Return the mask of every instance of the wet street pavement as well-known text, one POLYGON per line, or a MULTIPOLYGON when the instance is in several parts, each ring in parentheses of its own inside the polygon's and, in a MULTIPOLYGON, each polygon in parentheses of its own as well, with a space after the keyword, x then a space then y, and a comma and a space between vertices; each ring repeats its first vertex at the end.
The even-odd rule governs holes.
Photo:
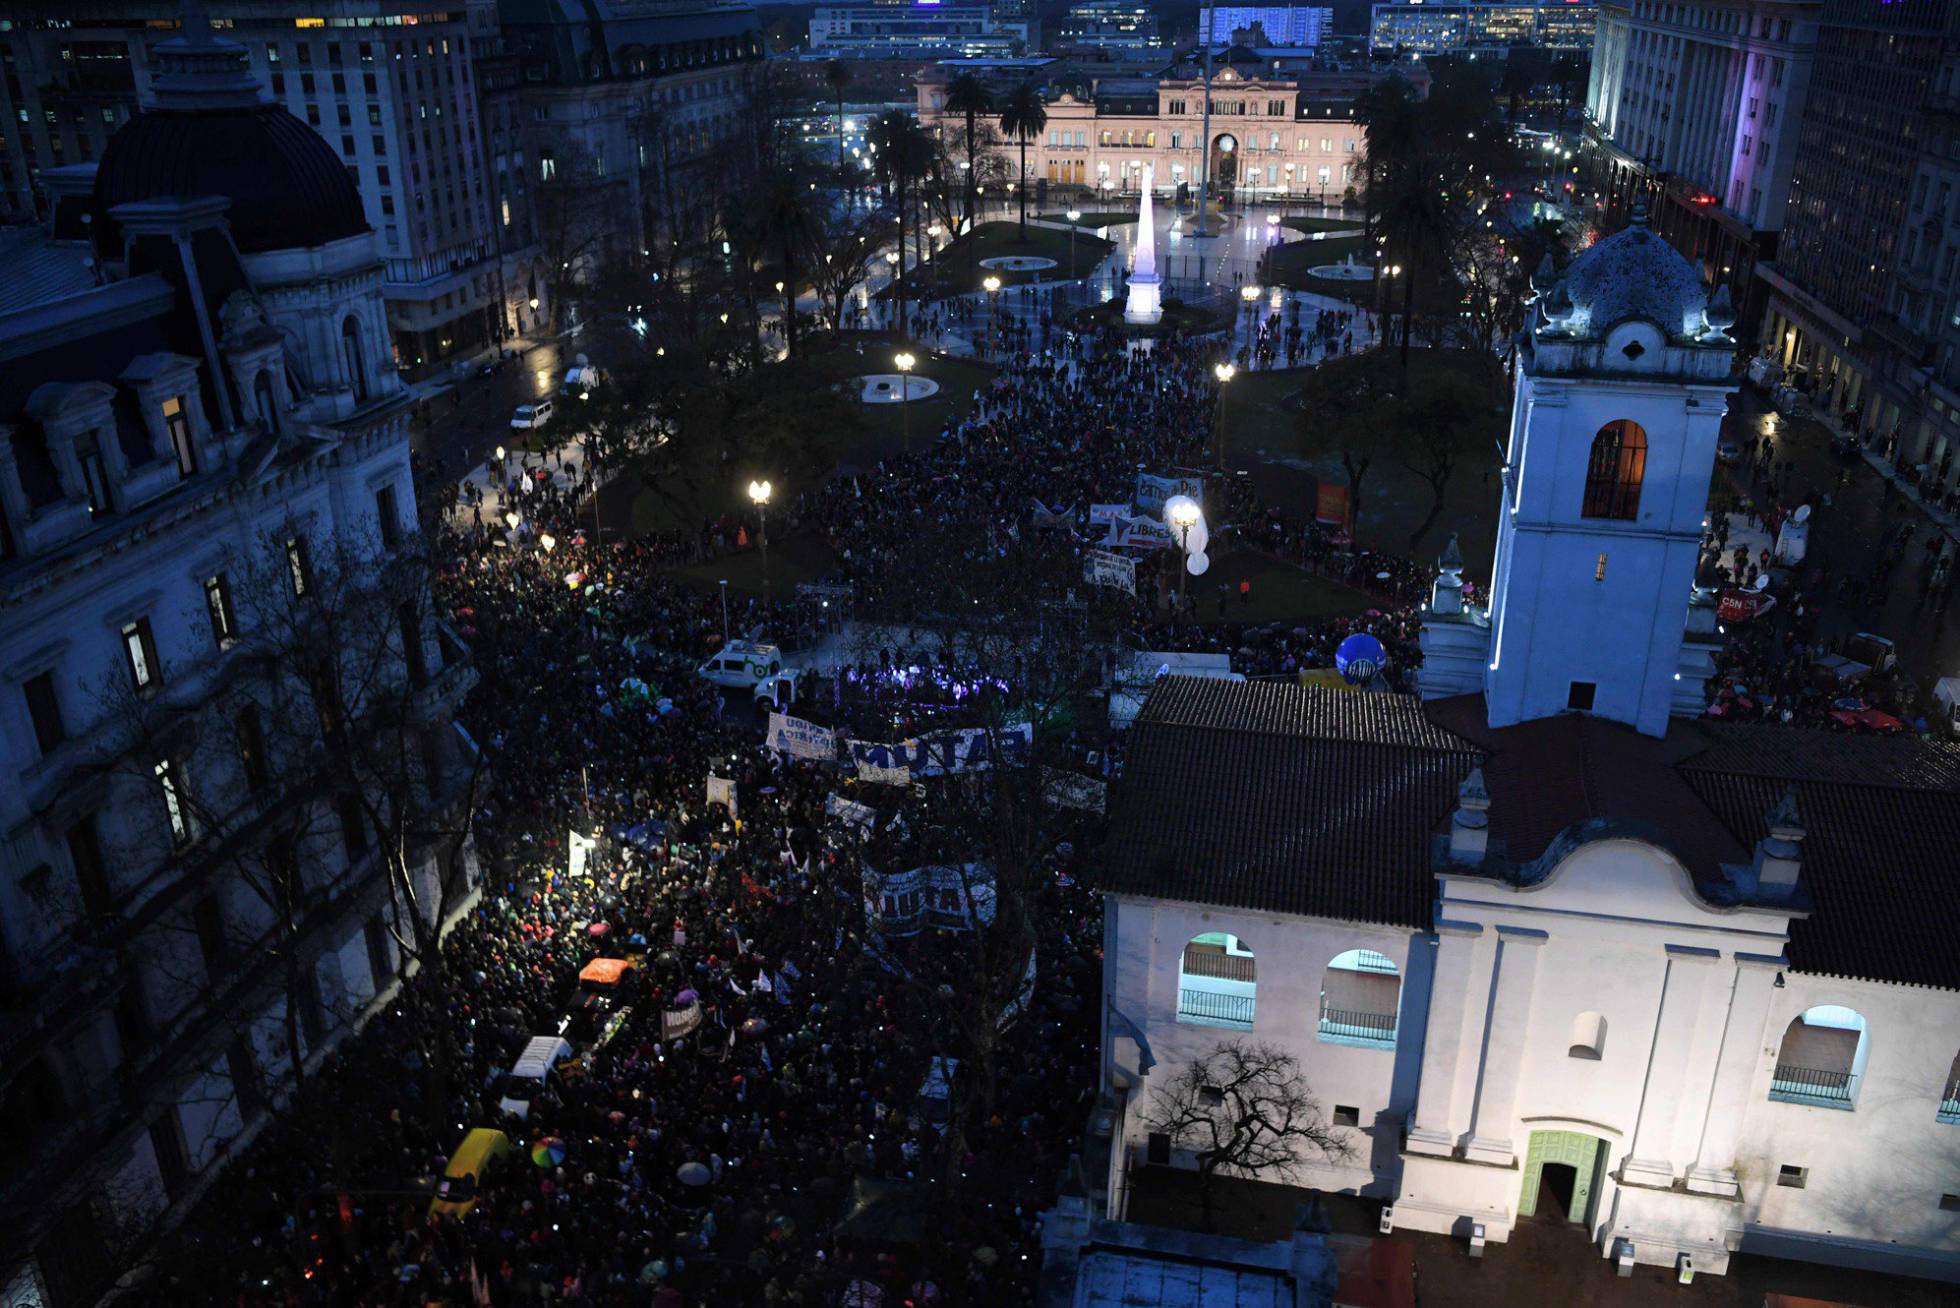
POLYGON ((1775 413, 1762 391, 1745 383, 1733 399, 1722 433, 1745 443, 1752 437, 1774 441, 1772 478, 1765 478, 1758 462, 1750 458, 1723 468, 1738 493, 1762 503, 1767 482, 1773 478, 1780 502, 1793 507, 1815 489, 1831 499, 1814 511, 1807 555, 1798 572, 1801 590, 1823 603, 1818 638, 1828 641, 1846 633, 1868 630, 1895 640, 1901 663, 1923 687, 1936 677, 1960 674, 1960 600, 1939 609, 1928 594, 1927 582, 1935 555, 1925 548, 1936 537, 1947 551, 1960 550, 1960 544, 1858 454, 1837 455, 1830 448, 1832 428, 1812 418, 1787 419, 1775 413), (1880 568, 1887 546, 1905 528, 1911 536, 1890 567, 1880 568), (1847 578, 1868 583, 1861 598, 1839 588, 1847 578))

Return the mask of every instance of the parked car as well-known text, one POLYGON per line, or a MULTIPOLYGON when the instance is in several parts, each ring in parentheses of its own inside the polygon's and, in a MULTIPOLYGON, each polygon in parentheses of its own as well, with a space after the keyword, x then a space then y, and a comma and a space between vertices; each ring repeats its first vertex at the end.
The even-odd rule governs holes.
POLYGON ((512 429, 521 430, 542 427, 551 418, 553 411, 553 401, 546 397, 532 404, 518 405, 509 424, 512 429))
POLYGON ((498 1089, 499 1110, 522 1120, 528 1118, 531 1102, 549 1083, 559 1063, 571 1057, 574 1049, 561 1035, 536 1036, 529 1041, 509 1072, 501 1078, 498 1089))
POLYGON ((483 1179, 500 1168, 514 1151, 511 1142, 504 1132, 490 1128, 477 1128, 468 1133, 450 1159, 438 1184, 428 1212, 433 1216, 451 1216, 462 1218, 473 1208, 479 1196, 483 1179))

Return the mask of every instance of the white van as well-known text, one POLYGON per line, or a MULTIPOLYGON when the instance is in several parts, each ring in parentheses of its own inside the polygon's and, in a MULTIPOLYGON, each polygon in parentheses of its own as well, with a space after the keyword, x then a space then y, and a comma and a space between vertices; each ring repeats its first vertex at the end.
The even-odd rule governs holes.
POLYGON ((543 426, 551 417, 553 410, 553 401, 547 397, 530 404, 517 405, 509 426, 515 430, 533 429, 543 426))
POLYGON ((527 1119, 531 1102, 546 1086, 557 1064, 572 1055, 573 1049, 570 1043, 559 1035, 532 1037, 509 1072, 502 1076, 499 1087, 499 1110, 523 1120, 527 1119))
POLYGON ((727 687, 750 688, 777 675, 784 669, 780 651, 776 645, 739 640, 730 640, 717 654, 698 667, 697 674, 712 683, 727 687))

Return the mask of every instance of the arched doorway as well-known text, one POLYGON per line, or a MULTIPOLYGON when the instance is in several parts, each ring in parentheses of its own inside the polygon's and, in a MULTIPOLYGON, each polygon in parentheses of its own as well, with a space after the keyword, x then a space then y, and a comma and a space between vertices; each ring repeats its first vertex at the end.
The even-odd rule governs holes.
POLYGON ((1228 203, 1235 189, 1239 165, 1239 147, 1235 137, 1228 133, 1222 133, 1214 139, 1209 165, 1212 190, 1221 204, 1228 203))
POLYGON ((1601 1138, 1574 1131, 1542 1130, 1530 1133, 1517 1211, 1520 1218, 1533 1217, 1549 1222, 1591 1225, 1606 1160, 1607 1142, 1601 1138))

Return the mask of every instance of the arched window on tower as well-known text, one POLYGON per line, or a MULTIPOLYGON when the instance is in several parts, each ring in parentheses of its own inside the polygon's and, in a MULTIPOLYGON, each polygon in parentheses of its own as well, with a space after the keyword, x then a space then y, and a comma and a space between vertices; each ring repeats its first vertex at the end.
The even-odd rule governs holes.
POLYGON ((1569 1057, 1598 1061, 1602 1055, 1606 1030, 1606 1021, 1601 1013, 1590 1011, 1579 1013, 1574 1019, 1570 1030, 1569 1057))
POLYGON ((1942 1092, 1942 1096, 1936 1116, 1938 1121, 1949 1124, 1960 1124, 1960 1054, 1957 1053, 1948 1071, 1942 1092))
POLYGON ((343 362, 357 401, 365 401, 368 397, 367 380, 364 367, 364 357, 360 325, 354 316, 350 315, 343 321, 342 334, 343 362))
POLYGON ((1616 420, 1601 428, 1593 440, 1584 493, 1583 517, 1633 520, 1637 517, 1647 451, 1646 433, 1639 425, 1629 420, 1616 420))

